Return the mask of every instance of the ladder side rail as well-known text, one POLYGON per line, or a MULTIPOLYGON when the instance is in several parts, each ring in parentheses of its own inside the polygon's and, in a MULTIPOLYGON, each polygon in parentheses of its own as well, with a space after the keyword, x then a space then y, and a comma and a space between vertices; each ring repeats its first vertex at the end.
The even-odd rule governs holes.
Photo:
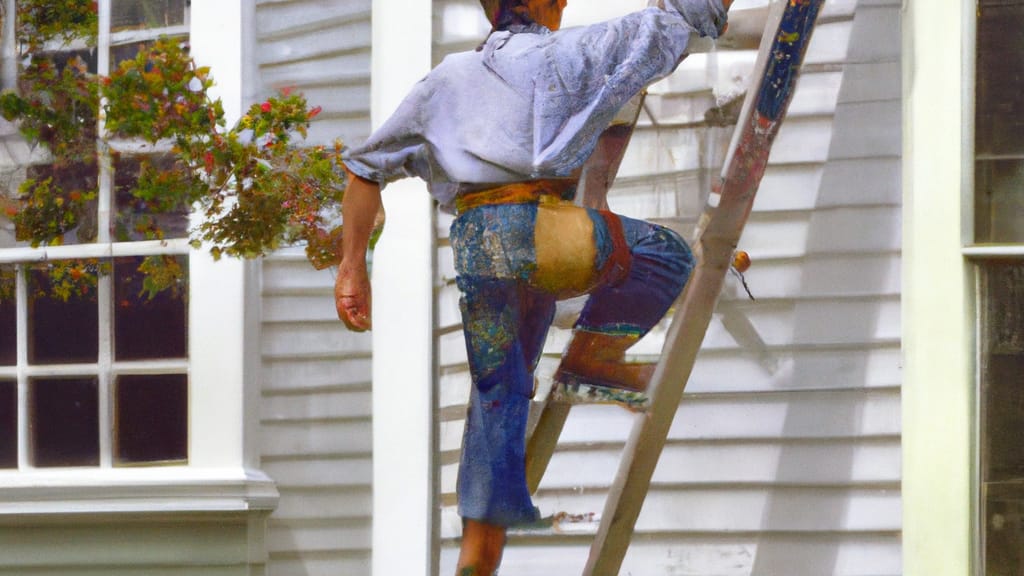
POLYGON ((725 167, 719 194, 713 194, 701 222, 703 228, 696 247, 698 264, 683 296, 682 303, 674 315, 661 358, 652 379, 650 409, 636 418, 602 515, 601 523, 584 571, 584 576, 615 576, 620 569, 669 430, 708 327, 736 246, 752 208, 757 189, 766 167, 772 143, 791 100, 797 74, 823 0, 788 0, 776 4, 769 19, 753 78, 758 78, 757 90, 748 92, 735 139, 725 167), (775 27, 779 32, 767 35, 775 27))

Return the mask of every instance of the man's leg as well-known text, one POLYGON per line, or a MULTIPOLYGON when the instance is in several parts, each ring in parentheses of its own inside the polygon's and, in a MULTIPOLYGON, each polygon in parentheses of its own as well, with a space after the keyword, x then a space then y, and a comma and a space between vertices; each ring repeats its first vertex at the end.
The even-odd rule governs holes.
POLYGON ((511 280, 459 277, 459 286, 463 293, 461 306, 473 385, 466 423, 458 482, 459 510, 464 519, 464 530, 457 575, 489 576, 499 564, 504 544, 506 526, 534 521, 536 516, 525 480, 525 432, 530 399, 533 392, 533 375, 554 311, 554 298, 511 280))
POLYGON ((646 222, 605 213, 604 217, 617 252, 628 250, 629 257, 625 267, 629 272, 622 278, 611 278, 592 292, 574 328, 574 333, 555 378, 560 382, 589 384, 640 391, 645 390, 653 371, 653 366, 624 363, 624 353, 662 319, 682 290, 694 265, 692 253, 684 241, 674 232, 664 227, 646 222))

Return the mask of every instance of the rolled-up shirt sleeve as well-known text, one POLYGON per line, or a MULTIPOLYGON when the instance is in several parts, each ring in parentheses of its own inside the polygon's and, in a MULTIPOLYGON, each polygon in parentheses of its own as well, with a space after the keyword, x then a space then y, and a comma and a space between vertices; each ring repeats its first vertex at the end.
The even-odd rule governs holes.
POLYGON ((347 169, 359 177, 376 182, 383 187, 392 182, 407 177, 420 177, 426 180, 430 180, 430 159, 428 145, 423 134, 423 124, 421 116, 424 108, 424 97, 423 82, 419 82, 403 101, 393 115, 371 135, 365 143, 358 147, 349 149, 344 152, 342 158, 347 169))

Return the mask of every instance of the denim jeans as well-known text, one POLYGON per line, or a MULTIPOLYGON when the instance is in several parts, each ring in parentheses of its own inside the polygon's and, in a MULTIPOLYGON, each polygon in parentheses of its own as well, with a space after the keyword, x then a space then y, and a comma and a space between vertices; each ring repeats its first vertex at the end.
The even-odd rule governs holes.
MULTIPOLYGON (((533 522, 537 517, 525 480, 525 430, 534 384, 534 374, 555 309, 556 297, 530 281, 535 268, 534 233, 538 207, 535 203, 479 206, 459 215, 451 226, 451 239, 462 297, 460 303, 473 386, 467 415, 458 482, 459 510, 461 517, 504 526, 533 522)), ((575 327, 588 331, 643 336, 663 317, 681 291, 693 267, 693 254, 678 234, 662 226, 620 216, 621 238, 630 256, 628 275, 610 275, 593 287, 575 327)), ((604 267, 615 249, 615 231, 609 230, 607 214, 588 209, 593 225, 598 270, 604 267)))

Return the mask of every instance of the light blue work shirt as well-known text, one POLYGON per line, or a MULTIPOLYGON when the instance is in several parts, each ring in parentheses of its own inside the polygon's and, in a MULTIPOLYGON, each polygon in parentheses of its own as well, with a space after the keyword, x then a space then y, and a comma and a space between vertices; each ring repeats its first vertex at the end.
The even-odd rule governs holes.
POLYGON ((492 33, 479 50, 449 55, 411 90, 393 115, 362 146, 346 151, 345 164, 353 173, 382 185, 407 176, 417 176, 428 182, 430 193, 448 211, 461 184, 505 183, 570 175, 590 157, 599 137, 627 101, 651 83, 671 73, 684 56, 691 30, 716 39, 726 23, 726 13, 720 0, 665 0, 665 8, 649 8, 598 24, 553 32, 537 24, 492 33))

